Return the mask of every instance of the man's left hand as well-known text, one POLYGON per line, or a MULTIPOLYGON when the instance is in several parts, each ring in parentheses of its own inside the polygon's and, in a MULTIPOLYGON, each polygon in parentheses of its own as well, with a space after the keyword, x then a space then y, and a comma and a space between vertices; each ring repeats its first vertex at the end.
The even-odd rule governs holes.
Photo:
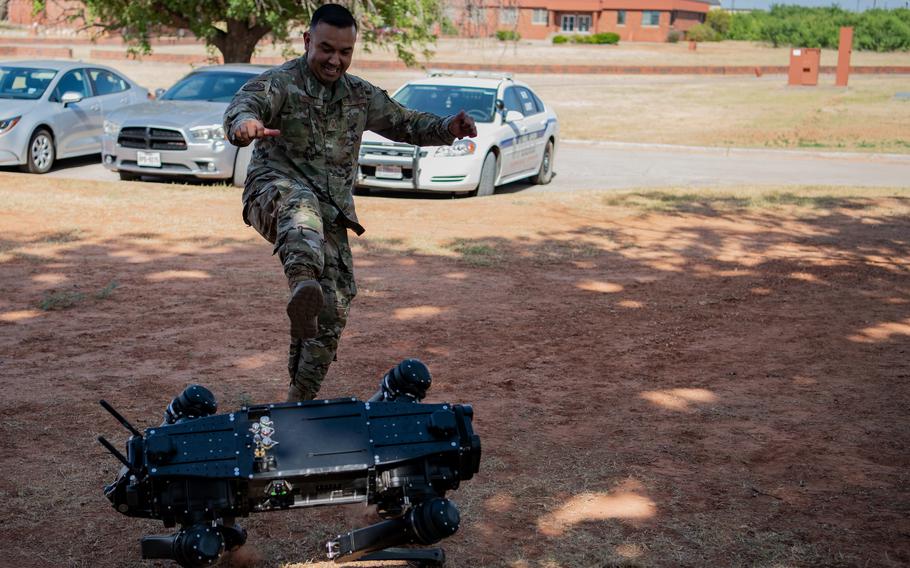
POLYGON ((464 110, 461 110, 451 121, 448 126, 449 132, 457 138, 475 137, 477 136, 477 132, 474 119, 469 116, 464 110))

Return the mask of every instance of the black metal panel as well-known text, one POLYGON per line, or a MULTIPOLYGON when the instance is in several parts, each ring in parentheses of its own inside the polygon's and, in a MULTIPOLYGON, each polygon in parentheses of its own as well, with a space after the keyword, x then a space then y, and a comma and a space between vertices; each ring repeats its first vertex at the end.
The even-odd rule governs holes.
POLYGON ((366 412, 369 420, 370 435, 374 445, 374 462, 378 467, 402 462, 432 453, 457 452, 461 442, 457 431, 449 433, 433 432, 430 427, 433 414, 437 412, 451 412, 453 406, 446 404, 383 403, 370 405, 366 412))
MULTIPOLYGON (((373 460, 363 413, 364 403, 351 399, 338 399, 302 405, 276 405, 267 412, 274 425, 275 431, 273 438, 277 443, 269 453, 277 462, 276 470, 262 476, 276 475, 281 476, 293 475, 314 476, 344 472, 366 472, 373 460)), ((251 415, 256 416, 257 408, 250 408, 251 415)))
POLYGON ((149 429, 146 433, 145 456, 151 477, 183 476, 192 477, 215 477, 226 478, 248 476, 251 472, 253 456, 246 430, 249 422, 245 412, 196 419, 164 427, 149 429))

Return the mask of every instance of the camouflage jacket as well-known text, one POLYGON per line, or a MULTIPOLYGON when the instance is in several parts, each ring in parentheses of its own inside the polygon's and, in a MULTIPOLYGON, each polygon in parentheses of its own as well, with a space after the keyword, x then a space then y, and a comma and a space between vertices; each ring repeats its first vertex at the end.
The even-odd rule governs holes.
POLYGON ((281 135, 257 140, 248 172, 244 203, 257 185, 255 181, 257 177, 277 172, 302 181, 313 190, 319 200, 334 205, 340 212, 346 225, 360 234, 364 231, 356 216, 352 193, 358 166, 359 151, 363 130, 371 130, 392 140, 418 145, 450 145, 455 139, 447 130, 451 117, 445 118, 408 109, 391 99, 386 92, 360 78, 346 74, 331 87, 324 87, 310 71, 304 56, 269 70, 249 81, 234 96, 224 115, 224 128, 229 140, 234 143, 233 130, 242 121, 253 118, 260 120, 266 127, 280 130, 281 135))

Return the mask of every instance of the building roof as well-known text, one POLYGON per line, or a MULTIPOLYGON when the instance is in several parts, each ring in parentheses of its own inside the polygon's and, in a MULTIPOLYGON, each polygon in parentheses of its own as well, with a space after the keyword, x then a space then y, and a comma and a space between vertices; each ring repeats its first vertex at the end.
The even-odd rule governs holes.
POLYGON ((600 0, 601 10, 625 10, 629 11, 642 10, 673 11, 684 11, 706 13, 710 10, 710 6, 708 2, 697 0, 600 0))
POLYGON ((720 0, 513 0, 514 4, 506 6, 491 0, 486 0, 487 7, 501 7, 543 8, 553 11, 566 11, 593 12, 605 10, 625 10, 629 11, 646 10, 669 11, 685 11, 705 13, 709 11, 711 5, 718 5, 720 0))

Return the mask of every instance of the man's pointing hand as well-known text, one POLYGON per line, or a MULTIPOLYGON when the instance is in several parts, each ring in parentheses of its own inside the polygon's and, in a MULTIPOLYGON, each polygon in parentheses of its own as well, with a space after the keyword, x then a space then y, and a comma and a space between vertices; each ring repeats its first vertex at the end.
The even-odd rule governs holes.
POLYGON ((460 139, 467 137, 477 137, 477 132, 474 120, 462 109, 452 120, 449 124, 448 128, 451 134, 460 139))
POLYGON ((280 130, 266 128, 261 121, 254 119, 250 119, 242 122, 236 127, 233 133, 233 139, 235 144, 239 146, 247 146, 255 139, 267 137, 280 136, 280 130))

